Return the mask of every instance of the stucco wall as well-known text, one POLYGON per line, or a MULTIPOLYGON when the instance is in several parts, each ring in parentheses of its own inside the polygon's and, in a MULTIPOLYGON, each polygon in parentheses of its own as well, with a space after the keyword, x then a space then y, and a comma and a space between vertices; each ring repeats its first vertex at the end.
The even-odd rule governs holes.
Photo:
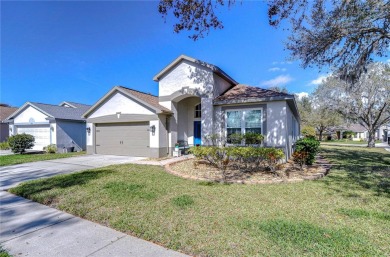
POLYGON ((286 105, 286 112, 287 128, 287 132, 286 153, 288 159, 290 157, 292 153, 293 137, 293 126, 295 125, 293 121, 293 115, 288 105, 286 105))
POLYGON ((9 136, 9 125, 6 123, 0 123, 0 142, 2 142, 6 141, 9 136))
POLYGON ((206 136, 214 134, 213 128, 214 126, 214 112, 213 99, 211 98, 201 98, 201 110, 202 114, 201 121, 202 145, 207 145, 211 142, 208 142, 205 138, 206 136))
POLYGON ((56 125, 57 147, 60 152, 63 147, 75 147, 75 150, 79 151, 82 150, 86 150, 86 122, 74 122, 62 120, 57 120, 56 125))
POLYGON ((138 103, 132 99, 119 92, 114 94, 107 100, 97 109, 93 113, 88 116, 88 118, 94 118, 102 116, 111 115, 115 114, 120 111, 123 114, 155 114, 152 111, 138 103))
POLYGON ((285 147, 287 142, 287 121, 286 117, 287 107, 285 101, 277 101, 273 102, 267 102, 267 132, 266 136, 267 146, 278 147, 285 147))
POLYGON ((94 134, 95 128, 94 130, 94 125, 95 124, 87 122, 89 123, 86 123, 86 128, 90 128, 90 133, 88 133, 85 129, 86 139, 86 145, 89 146, 93 146, 94 144, 94 134))
POLYGON ((214 97, 216 97, 220 95, 229 89, 233 85, 228 82, 227 81, 223 79, 219 76, 215 74, 213 75, 214 77, 214 97))
POLYGON ((183 60, 161 78, 159 82, 159 96, 168 96, 181 89, 185 87, 196 89, 198 89, 204 93, 205 91, 212 93, 213 91, 213 86, 214 82, 213 73, 210 69, 204 67, 198 64, 195 64, 185 60, 183 60))
POLYGON ((48 118, 49 117, 36 109, 30 106, 29 106, 25 109, 14 118, 14 123, 15 125, 22 124, 47 124, 50 122, 45 118, 48 118))

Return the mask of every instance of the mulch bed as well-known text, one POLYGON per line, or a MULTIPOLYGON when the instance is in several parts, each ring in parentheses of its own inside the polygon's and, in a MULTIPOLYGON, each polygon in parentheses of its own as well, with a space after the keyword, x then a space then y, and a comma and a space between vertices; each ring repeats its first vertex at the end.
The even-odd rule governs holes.
MULTIPOLYGON (((236 170, 230 169, 227 170, 227 174, 225 182, 230 183, 253 184, 266 184, 273 183, 296 182, 319 179, 327 175, 331 165, 324 159, 318 156, 314 165, 305 167, 302 172, 297 165, 292 162, 288 162, 284 164, 279 165, 276 174, 266 170, 253 172, 241 172, 236 170)), ((217 168, 202 160, 197 160, 195 158, 165 165, 166 171, 174 175, 189 179, 204 181, 222 182, 222 172, 217 168)))

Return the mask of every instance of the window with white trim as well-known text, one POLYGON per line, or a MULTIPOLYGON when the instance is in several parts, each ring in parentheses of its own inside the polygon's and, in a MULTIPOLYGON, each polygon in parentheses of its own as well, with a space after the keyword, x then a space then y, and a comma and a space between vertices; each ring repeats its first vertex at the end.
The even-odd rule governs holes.
POLYGON ((246 109, 242 110, 226 110, 226 135, 228 140, 230 135, 236 133, 243 134, 251 132, 262 134, 262 109, 246 109))
POLYGON ((195 106, 195 112, 194 117, 197 118, 201 118, 201 104, 199 104, 195 106))

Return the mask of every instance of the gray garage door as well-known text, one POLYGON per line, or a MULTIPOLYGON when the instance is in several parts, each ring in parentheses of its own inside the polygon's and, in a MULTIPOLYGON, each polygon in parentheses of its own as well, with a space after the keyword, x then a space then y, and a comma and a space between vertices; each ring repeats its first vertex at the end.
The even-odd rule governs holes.
POLYGON ((96 124, 96 153, 99 154, 117 155, 140 156, 140 157, 149 156, 150 151, 149 148, 149 131, 148 133, 149 126, 149 122, 136 122, 132 123, 124 123, 102 124, 96 124))

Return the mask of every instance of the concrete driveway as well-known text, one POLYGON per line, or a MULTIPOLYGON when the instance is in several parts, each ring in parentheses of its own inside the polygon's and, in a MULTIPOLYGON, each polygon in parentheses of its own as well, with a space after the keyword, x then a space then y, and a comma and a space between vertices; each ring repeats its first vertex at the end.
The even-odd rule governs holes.
POLYGON ((35 179, 54 176, 60 174, 65 174, 83 170, 101 167, 116 164, 132 163, 146 158, 138 157, 119 156, 107 155, 84 155, 86 156, 81 156, 59 159, 21 164, 9 166, 0 167, 0 190, 4 190, 13 187, 22 182, 35 179))

